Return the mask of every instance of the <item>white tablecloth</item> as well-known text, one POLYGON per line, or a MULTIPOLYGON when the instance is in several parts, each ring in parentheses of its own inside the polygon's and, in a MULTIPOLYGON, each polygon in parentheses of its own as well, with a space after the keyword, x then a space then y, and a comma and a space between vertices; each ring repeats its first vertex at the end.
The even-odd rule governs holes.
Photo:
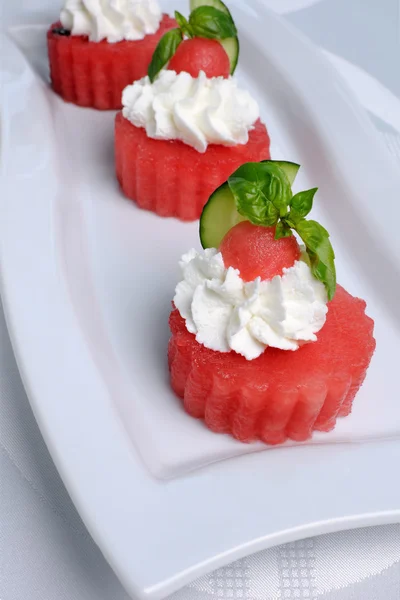
MULTIPOLYGON (((128 600, 126 594, 87 532, 72 504, 58 475, 38 430, 19 376, 0 306, 0 592, 0 600, 128 600)), ((173 600, 242 599, 252 600, 305 599, 321 598, 325 600, 400 600, 400 525, 390 525, 328 535, 288 544, 253 555, 207 576, 175 594, 173 600)), ((267 0, 268 4, 300 28, 323 48, 369 111, 400 168, 400 72, 399 21, 400 3, 395 0, 267 0)), ((59 8, 59 0, 0 0, 3 26, 25 22, 50 22, 59 8)))

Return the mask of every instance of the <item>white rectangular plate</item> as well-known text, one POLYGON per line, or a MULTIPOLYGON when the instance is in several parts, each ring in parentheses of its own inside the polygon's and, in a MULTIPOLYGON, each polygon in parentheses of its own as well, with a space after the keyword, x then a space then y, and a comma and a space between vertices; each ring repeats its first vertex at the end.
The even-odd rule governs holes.
MULTIPOLYGON (((158 478, 179 475, 210 461, 255 449, 210 433, 200 423, 187 417, 170 391, 166 366, 167 323, 180 254, 197 243, 197 224, 186 225, 140 211, 121 196, 113 173, 113 113, 102 113, 66 105, 47 86, 45 27, 29 27, 12 32, 19 46, 3 37, 2 96, 1 264, 4 306, 18 364, 38 422, 60 473, 88 529, 129 591, 140 597, 161 598, 205 572, 256 550, 308 535, 400 519, 400 485, 395 476, 400 459, 400 441, 281 448, 221 462, 166 482, 158 478)), ((262 112, 272 137, 274 155, 301 162, 304 172, 298 186, 320 186, 318 213, 330 231, 335 244, 340 282, 352 292, 368 299, 370 315, 375 318, 378 347, 367 382, 356 402, 354 415, 342 421, 331 438, 318 435, 317 442, 396 436, 400 430, 396 360, 399 337, 399 294, 400 236, 392 234, 400 215, 397 199, 400 181, 365 115, 326 61, 307 43, 255 1, 250 8, 237 1, 235 15, 241 31, 242 49, 240 78, 261 101, 262 112)), ((165 9, 187 11, 186 2, 165 2, 165 9)))

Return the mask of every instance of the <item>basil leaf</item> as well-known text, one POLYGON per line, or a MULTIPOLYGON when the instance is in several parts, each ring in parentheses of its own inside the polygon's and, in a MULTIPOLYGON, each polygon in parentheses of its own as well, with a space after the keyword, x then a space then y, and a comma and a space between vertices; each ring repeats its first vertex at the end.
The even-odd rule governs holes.
POLYGON ((289 218, 292 222, 297 223, 301 219, 305 217, 309 214, 312 209, 313 204, 313 200, 318 188, 314 188, 309 190, 300 192, 294 195, 291 201, 291 208, 289 218))
POLYGON ((335 292, 336 286, 335 254, 329 239, 329 234, 325 228, 315 221, 302 219, 296 225, 296 230, 306 246, 307 252, 310 258, 311 269, 314 276, 325 285, 327 291, 328 299, 332 300, 335 292))
MULTIPOLYGON (((333 299, 335 293, 336 287, 336 272, 334 262, 332 262, 332 265, 327 265, 322 262, 317 256, 309 253, 311 265, 311 269, 314 276, 315 277, 324 284, 327 291, 328 299, 329 301, 333 299)), ((331 246, 329 239, 325 241, 331 246)))
POLYGON ((320 246, 325 238, 329 238, 329 234, 325 228, 317 222, 312 220, 307 220, 303 219, 296 224, 296 230, 304 242, 307 247, 314 252, 317 253, 320 246))
POLYGON ((290 227, 283 222, 284 221, 279 221, 276 226, 275 237, 276 240, 283 238, 290 237, 293 235, 290 227))
POLYGON ((189 24, 194 36, 212 39, 224 39, 237 36, 238 32, 231 16, 211 6, 200 6, 190 13, 189 24))
POLYGON ((156 76, 169 61, 172 58, 183 39, 181 29, 177 28, 169 31, 161 38, 156 48, 148 69, 148 75, 152 83, 156 76))
POLYGON ((234 195, 238 212, 254 224, 268 226, 274 226, 280 217, 285 215, 292 196, 291 187, 287 177, 280 167, 270 161, 261 163, 248 163, 240 167, 228 180, 229 187, 234 195))
POLYGON ((193 36, 193 32, 188 21, 187 20, 182 14, 177 11, 175 11, 175 19, 177 22, 183 34, 190 38, 194 37, 193 36))

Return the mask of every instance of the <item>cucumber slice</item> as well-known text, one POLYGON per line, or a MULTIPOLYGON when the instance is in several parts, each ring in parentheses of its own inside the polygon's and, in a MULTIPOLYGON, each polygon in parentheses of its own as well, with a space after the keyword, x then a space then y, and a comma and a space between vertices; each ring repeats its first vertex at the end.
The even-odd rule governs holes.
MULTIPOLYGON (((212 194, 204 208, 200 220, 200 238, 203 248, 218 248, 228 231, 237 224, 248 219, 237 212, 236 203, 227 181, 212 194)), ((278 165, 286 174, 292 186, 300 166, 296 163, 285 161, 271 161, 278 165)), ((266 160, 261 162, 271 162, 266 160)))
POLYGON ((236 69, 238 63, 240 50, 240 46, 238 37, 231 38, 227 38, 222 40, 217 40, 220 42, 227 54, 230 62, 230 75, 233 75, 236 69))
MULTIPOLYGON (((219 41, 225 50, 229 58, 230 64, 230 73, 232 76, 236 69, 238 62, 240 50, 240 46, 238 38, 234 37, 235 38, 229 38, 219 41)), ((229 10, 225 4, 220 0, 190 0, 190 8, 191 12, 200 6, 211 6, 230 16, 232 15, 229 10)))
MULTIPOLYGON (((276 164, 283 170, 288 178, 290 185, 293 185, 295 179, 299 170, 300 166, 299 164, 291 162, 285 161, 272 161, 276 164)), ((271 162, 267 160, 263 161, 261 162, 271 162)))
POLYGON ((215 191, 209 199, 203 210, 200 220, 200 238, 203 248, 218 248, 223 238, 230 229, 240 222, 247 219, 239 214, 236 208, 235 200, 227 182, 226 182, 215 191))

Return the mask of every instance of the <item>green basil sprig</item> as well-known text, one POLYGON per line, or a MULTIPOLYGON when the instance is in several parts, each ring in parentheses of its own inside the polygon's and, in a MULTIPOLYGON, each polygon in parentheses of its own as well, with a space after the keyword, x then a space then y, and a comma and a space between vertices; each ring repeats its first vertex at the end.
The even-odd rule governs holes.
POLYGON ((233 20, 231 16, 211 6, 200 6, 190 13, 189 24, 195 37, 200 37, 221 40, 232 37, 236 37, 238 33, 233 20))
POLYGON ((194 32, 189 22, 188 21, 182 14, 177 11, 175 11, 175 19, 177 22, 183 34, 190 38, 194 37, 194 32))
POLYGON ((175 18, 178 24, 178 28, 168 31, 160 40, 157 46, 148 69, 148 75, 152 83, 158 73, 163 69, 172 58, 185 36, 188 38, 199 37, 218 40, 225 40, 233 37, 237 37, 237 30, 234 22, 229 12, 225 13, 211 6, 200 6, 192 11, 188 20, 179 12, 175 10, 175 18))
POLYGON ((240 167, 228 180, 229 186, 235 197, 238 212, 256 225, 272 226, 276 224, 280 216, 286 215, 289 202, 292 196, 290 183, 285 173, 271 161, 259 163, 248 163, 240 167))
POLYGON ((313 204, 313 200, 318 188, 314 188, 309 190, 300 192, 293 196, 290 203, 290 213, 288 218, 291 222, 295 224, 305 217, 311 212, 313 204))
POLYGON ((183 39, 181 28, 177 28, 169 31, 161 38, 157 46, 148 69, 148 75, 152 83, 161 70, 172 58, 183 39))
POLYGON ((235 200, 237 211, 254 225, 271 226, 276 226, 275 239, 293 236, 293 230, 297 233, 305 245, 313 275, 324 284, 327 291, 328 299, 332 300, 335 293, 336 285, 335 255, 329 237, 328 231, 316 221, 306 219, 312 208, 317 188, 292 194, 290 182, 284 170, 273 161, 264 161, 260 163, 248 163, 240 167, 227 181, 235 200))
POLYGON ((325 285, 329 300, 332 300, 336 287, 336 273, 334 260, 335 256, 329 237, 328 231, 317 222, 312 220, 300 219, 296 225, 295 230, 304 242, 310 260, 311 268, 313 275, 325 285))

